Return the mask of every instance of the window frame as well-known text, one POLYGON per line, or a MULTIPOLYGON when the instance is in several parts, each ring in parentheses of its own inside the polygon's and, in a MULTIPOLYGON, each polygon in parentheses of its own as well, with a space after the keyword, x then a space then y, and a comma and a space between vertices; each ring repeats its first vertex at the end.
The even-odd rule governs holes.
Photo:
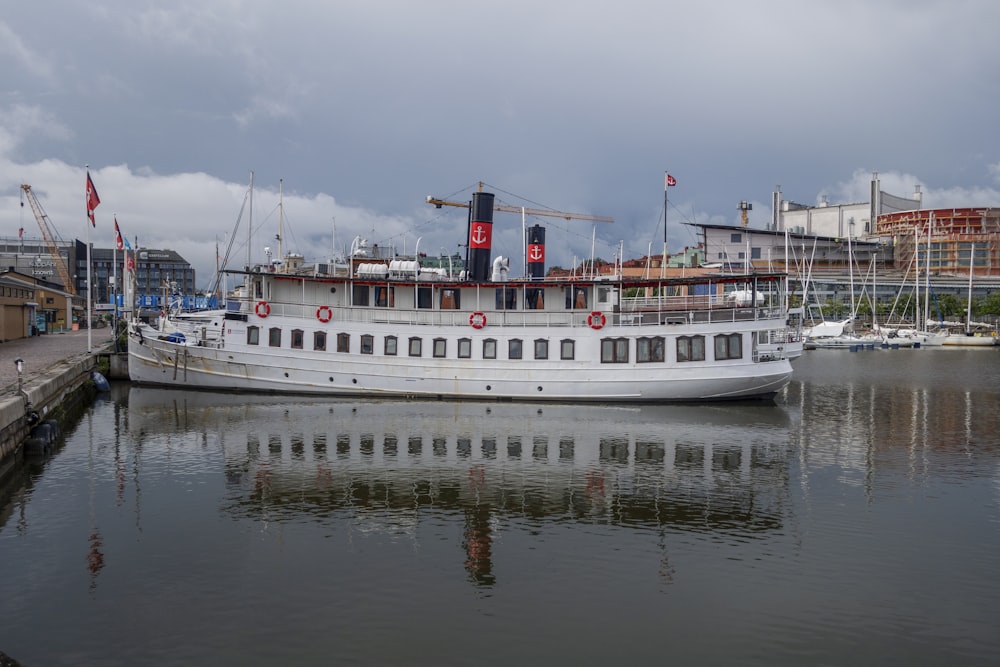
POLYGON ((713 339, 714 357, 716 361, 743 359, 743 334, 735 333, 729 334, 716 334, 713 339))
POLYGON ((628 338, 624 337, 605 337, 600 340, 601 350, 601 363, 620 364, 625 364, 629 363, 629 345, 628 338))
POLYGON ((643 336, 636 339, 636 363, 660 363, 665 361, 665 336, 643 336))
POLYGON ((446 358, 447 354, 447 339, 440 337, 432 339, 432 358, 446 358))
POLYGON ((701 361, 705 361, 706 356, 705 347, 705 336, 700 334, 692 335, 679 336, 676 340, 676 347, 677 361, 680 363, 701 361), (700 344, 700 351, 698 348, 700 344))

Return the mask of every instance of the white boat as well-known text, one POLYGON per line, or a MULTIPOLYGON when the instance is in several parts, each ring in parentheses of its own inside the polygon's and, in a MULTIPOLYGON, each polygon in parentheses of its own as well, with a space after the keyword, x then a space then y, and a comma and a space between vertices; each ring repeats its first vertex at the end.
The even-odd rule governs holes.
MULTIPOLYGON (((535 265, 523 280, 505 280, 504 258, 491 258, 493 194, 478 192, 472 197, 468 275, 422 271, 417 259, 352 257, 348 274, 326 275, 308 267, 266 265, 241 272, 245 296, 220 319, 179 331, 162 322, 159 329, 133 321, 129 334, 129 376, 135 383, 244 391, 314 394, 575 402, 580 401, 664 402, 771 398, 788 383, 792 370, 786 353, 760 345, 786 329, 786 273, 712 274, 681 278, 625 278, 620 275, 557 279, 541 278, 541 267, 535 265), (725 298, 735 285, 762 296, 747 305, 725 298), (656 295, 636 300, 634 294, 656 295)), ((529 242, 528 257, 544 257, 544 242, 534 250, 529 242)))
POLYGON ((973 243, 970 248, 969 262, 968 297, 964 330, 960 331, 952 329, 942 340, 942 345, 946 346, 975 347, 990 347, 998 344, 998 338, 996 330, 991 328, 989 324, 973 322, 973 300, 972 295, 975 260, 975 244, 973 243))
POLYGON ((984 331, 978 331, 970 330, 966 332, 950 333, 943 335, 941 345, 951 347, 990 347, 998 344, 997 334, 988 330, 984 331))

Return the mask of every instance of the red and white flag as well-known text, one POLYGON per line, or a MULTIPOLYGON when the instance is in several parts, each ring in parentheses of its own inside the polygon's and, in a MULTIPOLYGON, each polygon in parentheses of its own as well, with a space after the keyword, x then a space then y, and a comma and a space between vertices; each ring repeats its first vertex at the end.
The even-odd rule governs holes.
POLYGON ((114 225, 116 242, 116 246, 117 250, 124 250, 124 243, 123 238, 120 231, 116 216, 115 215, 114 221, 114 225))
POLYGON ((86 193, 87 205, 87 214, 91 222, 93 227, 96 227, 94 212, 96 208, 100 203, 100 199, 95 188, 88 170, 87 175, 86 193))
POLYGON ((675 178, 668 173, 665 177, 665 187, 676 186, 677 182, 675 178))

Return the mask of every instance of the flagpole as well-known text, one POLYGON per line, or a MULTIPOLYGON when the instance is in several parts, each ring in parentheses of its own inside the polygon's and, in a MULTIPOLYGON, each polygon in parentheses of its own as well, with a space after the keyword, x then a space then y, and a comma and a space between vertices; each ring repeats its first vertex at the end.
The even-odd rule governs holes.
MULTIPOLYGON (((87 295, 86 301, 87 349, 88 353, 92 353, 92 330, 91 307, 91 235, 90 233, 92 225, 91 220, 92 211, 90 207, 90 203, 91 199, 88 187, 86 206, 88 213, 88 223, 91 223, 86 225, 87 231, 86 245, 87 247, 87 277, 86 281, 87 295)), ((86 165, 88 176, 88 186, 90 181, 89 172, 89 165, 86 165)))
MULTIPOLYGON (((113 259, 112 266, 113 270, 111 295, 113 300, 112 333, 114 344, 114 351, 118 352, 117 345, 118 347, 117 328, 118 314, 117 291, 118 287, 117 272, 117 235, 116 237, 116 243, 113 249, 113 259)), ((116 213, 115 215, 115 223, 117 226, 116 213)))
POLYGON ((661 267, 661 278, 666 277, 667 257, 667 228, 668 206, 668 179, 669 175, 668 171, 664 171, 664 219, 663 242, 663 249, 661 267))

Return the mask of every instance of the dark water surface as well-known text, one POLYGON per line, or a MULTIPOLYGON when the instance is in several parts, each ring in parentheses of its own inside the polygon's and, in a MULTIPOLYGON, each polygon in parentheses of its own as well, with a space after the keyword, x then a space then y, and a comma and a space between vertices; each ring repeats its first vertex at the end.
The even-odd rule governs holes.
POLYGON ((0 486, 0 650, 29 665, 506 665, 515 664, 856 665, 986 665, 1000 660, 1000 350, 816 351, 797 361, 794 381, 774 404, 623 407, 355 401, 256 397, 118 386, 80 419, 51 458, 30 461, 0 486))

